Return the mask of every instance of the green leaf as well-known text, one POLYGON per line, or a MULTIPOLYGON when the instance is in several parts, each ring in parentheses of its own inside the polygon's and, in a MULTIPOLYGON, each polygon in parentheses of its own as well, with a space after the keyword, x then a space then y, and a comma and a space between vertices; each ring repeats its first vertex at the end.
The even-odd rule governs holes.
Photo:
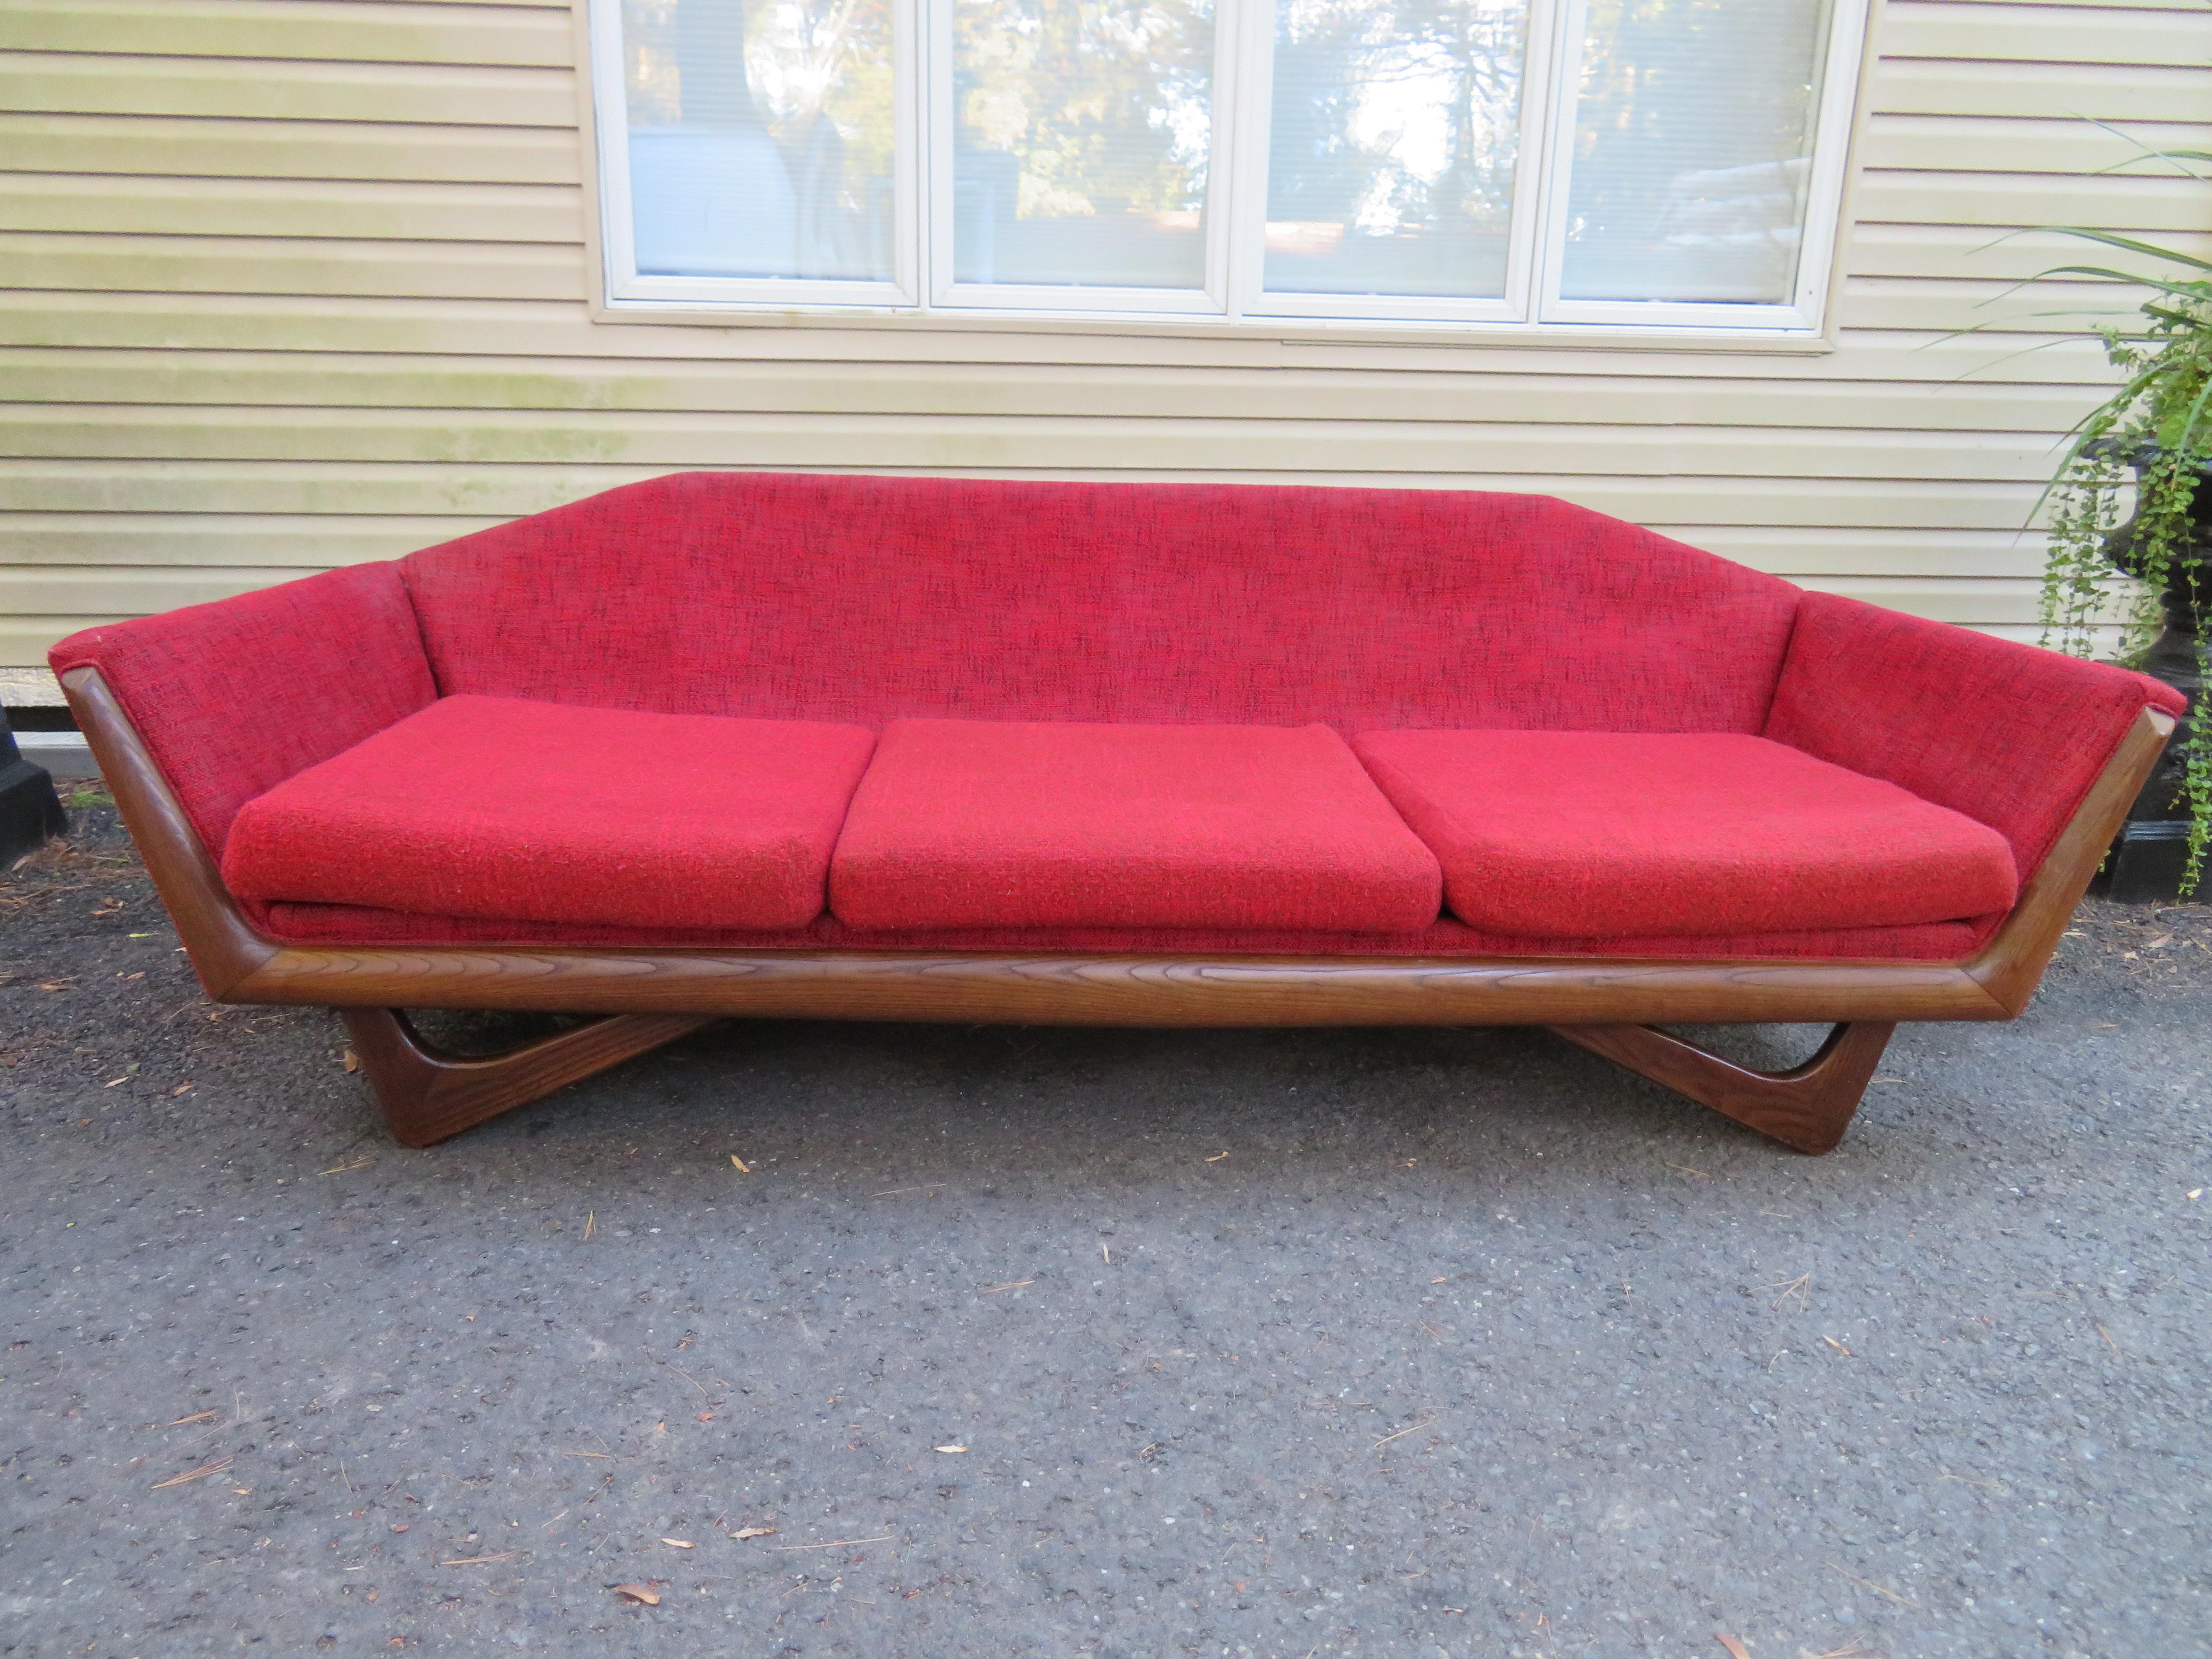
POLYGON ((2212 274, 2212 262, 2185 252, 2107 231, 2078 226, 2041 225, 2031 228, 2033 231, 2068 235, 2203 270, 2212 274))

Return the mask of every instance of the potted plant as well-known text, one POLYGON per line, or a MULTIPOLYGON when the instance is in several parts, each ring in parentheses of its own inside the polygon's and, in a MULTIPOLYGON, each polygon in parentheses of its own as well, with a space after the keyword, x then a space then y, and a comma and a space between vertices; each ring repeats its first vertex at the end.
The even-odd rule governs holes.
MULTIPOLYGON (((2099 623, 2110 620, 2118 571, 2135 580, 2119 598, 2128 608, 2119 659, 2185 691, 2192 704, 2163 761, 2134 805, 2102 878, 2111 896, 2130 900, 2190 896, 2198 886, 2212 830, 2212 730, 2202 702, 2212 670, 2212 261, 2137 239, 2075 227, 2045 227, 2154 261, 2150 271, 2082 264, 2056 267, 2043 276, 2075 276, 2130 283, 2151 290, 2133 324, 2097 329, 2122 384, 2074 429, 2064 461, 2045 499, 2052 506, 2040 609, 2045 643, 2083 657, 2092 653, 2099 623), (2132 476, 2133 512, 2123 521, 2120 510, 2132 476)), ((2212 183, 2212 151, 2147 151, 2195 178, 2212 183)))

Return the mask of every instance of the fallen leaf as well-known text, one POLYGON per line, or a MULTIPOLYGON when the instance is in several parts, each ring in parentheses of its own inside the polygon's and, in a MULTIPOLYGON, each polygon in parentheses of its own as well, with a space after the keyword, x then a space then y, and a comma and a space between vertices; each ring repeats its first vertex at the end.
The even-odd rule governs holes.
POLYGON ((969 1449, 965 1445, 946 1444, 934 1447, 936 1452, 948 1454, 964 1454, 969 1449))
POLYGON ((2148 950, 2154 950, 2160 948, 2172 942, 2172 935, 2169 933, 2161 935, 2149 941, 2144 948, 2148 950))
POLYGON ((193 1085, 188 1080, 170 1091, 173 1097, 180 1097, 190 1090, 193 1085))
POLYGON ((349 1073, 359 1072, 361 1065, 360 1059, 355 1051, 349 1049, 343 1053, 341 1062, 344 1070, 349 1073))
POLYGON ((2185 1195, 2186 1200, 2193 1202, 2198 1200, 2202 1196, 2204 1189, 2200 1188, 2189 1191, 2185 1195))
POLYGON ((747 1527, 738 1530, 730 1535, 739 1540, 775 1534, 776 1528, 763 1527, 747 1527))
POLYGON ((739 1156, 733 1153, 730 1155, 732 1164, 740 1174, 751 1174, 749 1166, 745 1164, 739 1156))
POLYGON ((1733 1659, 1752 1659, 1748 1650, 1742 1642, 1733 1635, 1716 1632, 1716 1637, 1733 1659))
POLYGON ((647 1584, 637 1583, 625 1583, 610 1587, 613 1593, 647 1606, 657 1606, 660 1599, 659 1593, 647 1584))
POLYGON ((665 1537, 660 1540, 663 1544, 677 1549, 689 1550, 696 1547, 694 1541, 665 1537))

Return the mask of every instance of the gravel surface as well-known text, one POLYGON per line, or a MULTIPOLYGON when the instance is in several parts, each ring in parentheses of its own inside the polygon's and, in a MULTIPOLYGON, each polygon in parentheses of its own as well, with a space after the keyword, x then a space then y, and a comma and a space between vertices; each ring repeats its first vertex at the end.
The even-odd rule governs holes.
POLYGON ((769 1024, 722 1026, 423 1153, 384 1138, 327 1013, 208 1006, 110 812, 81 796, 79 831, 0 884, 0 1654, 142 1656, 387 1650, 895 1656, 1705 1655, 1954 1656, 2202 1655, 2212 1625, 2207 1328, 2212 913, 2087 906, 2029 1015, 2014 1025, 1905 1027, 1840 1150, 1805 1159, 1537 1032, 1126 1033, 769 1024))

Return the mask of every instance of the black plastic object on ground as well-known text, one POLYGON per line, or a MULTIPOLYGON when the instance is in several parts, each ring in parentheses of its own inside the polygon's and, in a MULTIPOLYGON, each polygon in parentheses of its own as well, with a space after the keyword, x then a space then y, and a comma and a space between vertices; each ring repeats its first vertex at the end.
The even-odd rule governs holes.
POLYGON ((0 860, 9 860, 67 829, 67 819, 47 771, 22 758, 3 712, 0 714, 0 860))

